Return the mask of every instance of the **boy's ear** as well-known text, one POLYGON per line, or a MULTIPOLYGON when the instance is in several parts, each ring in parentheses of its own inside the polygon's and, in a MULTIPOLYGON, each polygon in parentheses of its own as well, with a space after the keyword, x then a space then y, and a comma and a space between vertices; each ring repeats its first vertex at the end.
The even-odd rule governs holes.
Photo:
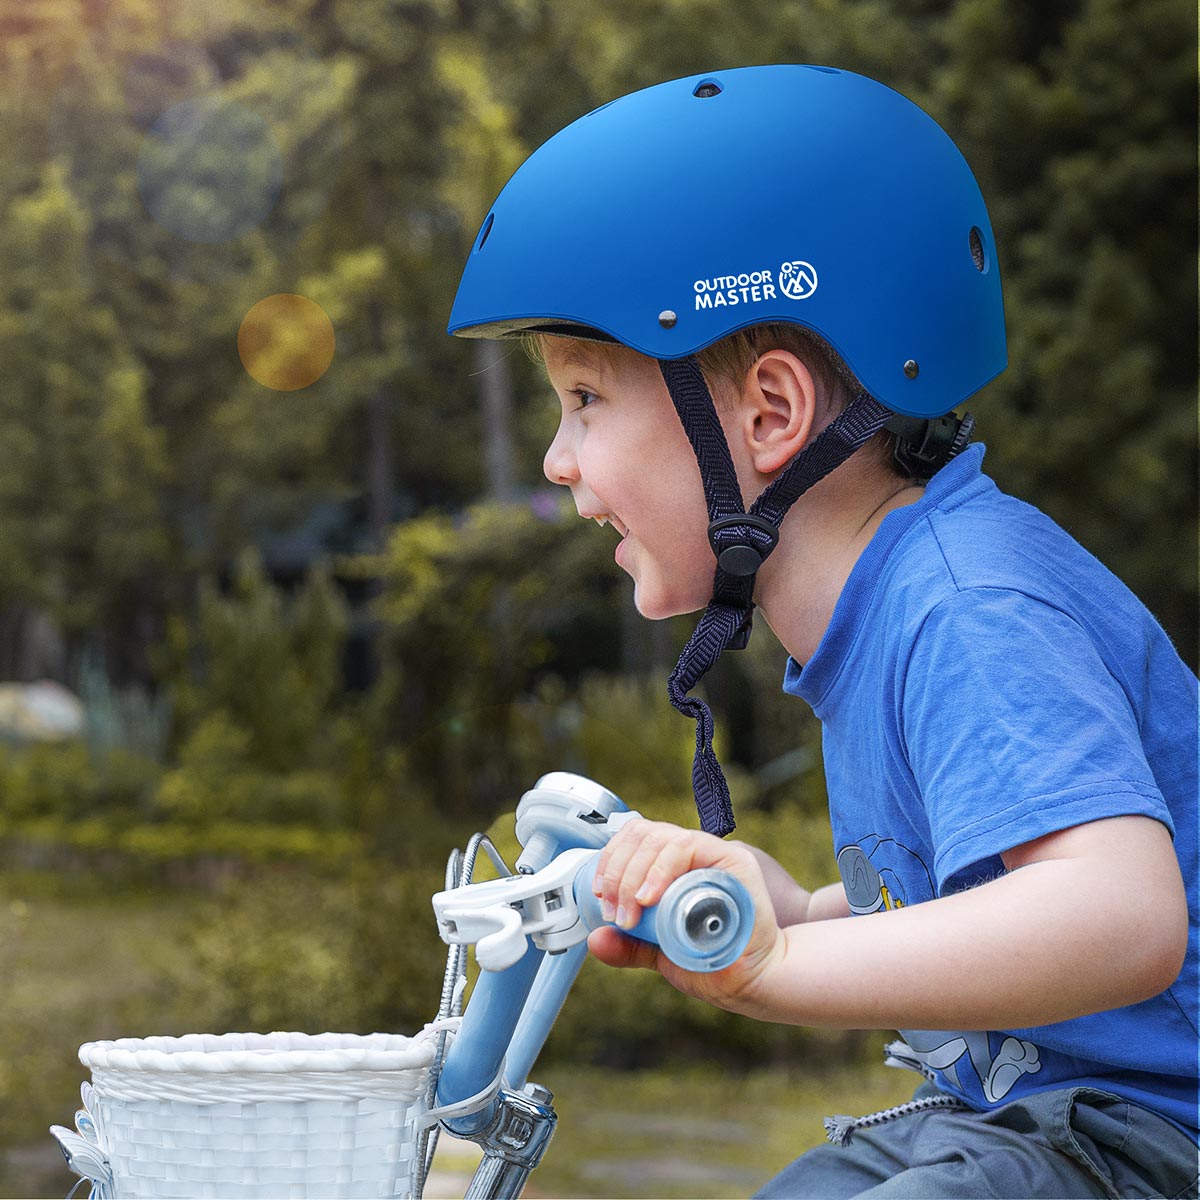
POLYGON ((774 349, 764 352, 751 366, 744 377, 739 415, 740 427, 753 465, 761 474, 772 474, 778 471, 806 445, 813 432, 818 400, 817 385, 811 372, 801 359, 786 350, 774 349))

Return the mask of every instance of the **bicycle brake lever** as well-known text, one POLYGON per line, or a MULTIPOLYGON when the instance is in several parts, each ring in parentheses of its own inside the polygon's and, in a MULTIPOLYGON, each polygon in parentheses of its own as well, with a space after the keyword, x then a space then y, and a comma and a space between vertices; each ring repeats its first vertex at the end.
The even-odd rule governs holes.
POLYGON ((467 885, 434 894, 432 901, 440 935, 447 944, 476 944, 476 960, 481 968, 491 971, 507 969, 524 956, 531 936, 542 950, 561 951, 585 939, 588 931, 581 918, 574 894, 574 880, 583 862, 597 854, 595 849, 578 848, 563 851, 547 866, 533 874, 519 875, 467 885))

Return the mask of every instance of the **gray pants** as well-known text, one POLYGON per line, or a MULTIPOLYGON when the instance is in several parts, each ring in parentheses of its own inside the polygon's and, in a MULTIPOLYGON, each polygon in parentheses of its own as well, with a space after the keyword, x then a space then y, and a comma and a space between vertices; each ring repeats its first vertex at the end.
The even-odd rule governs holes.
MULTIPOLYGON (((856 1130, 848 1146, 822 1146, 800 1157, 756 1194, 764 1200, 837 1200, 865 1196, 874 1200, 970 1200, 981 1198, 1074 1200, 1093 1197, 1120 1200, 1196 1197, 1200 1170, 1196 1143, 1170 1123, 1145 1109, 1104 1092, 1076 1087, 1034 1095, 989 1112, 929 1108, 876 1126, 856 1130)), ((940 1094, 927 1083, 918 1089, 915 1100, 940 1094)))

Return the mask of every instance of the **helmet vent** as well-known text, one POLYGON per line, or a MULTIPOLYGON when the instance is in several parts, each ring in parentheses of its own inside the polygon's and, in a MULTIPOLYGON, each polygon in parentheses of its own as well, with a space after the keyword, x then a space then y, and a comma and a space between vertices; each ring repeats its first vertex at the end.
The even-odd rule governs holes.
POLYGON ((723 90, 720 84, 713 80, 704 80, 694 89, 693 94, 696 98, 710 98, 720 94, 723 90))
POLYGON ((981 231, 977 226, 973 226, 969 233, 969 242, 970 252, 976 268, 981 273, 985 271, 987 263, 981 231))
POLYGON ((494 223, 494 212, 488 214, 479 234, 475 248, 477 252, 482 249, 490 234, 494 223))

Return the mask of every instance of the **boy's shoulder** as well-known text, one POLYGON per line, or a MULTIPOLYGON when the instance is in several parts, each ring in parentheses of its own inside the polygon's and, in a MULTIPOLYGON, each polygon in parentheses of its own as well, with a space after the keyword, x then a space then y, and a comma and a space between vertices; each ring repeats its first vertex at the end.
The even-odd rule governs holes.
POLYGON ((784 686, 824 711, 835 702, 856 703, 851 697, 877 697, 879 688, 905 690, 905 681, 922 668, 949 679, 976 663, 979 679, 1012 673, 1016 664, 1045 673, 1084 670, 1117 680, 1129 695, 1139 690, 1147 672, 1186 686, 1186 668, 1153 615, 1116 576, 1045 513, 1003 491, 982 471, 983 447, 976 444, 933 476, 921 501, 888 514, 851 573, 819 648, 802 670, 791 669, 784 686))
POLYGON ((1002 491, 982 470, 983 446, 971 448, 932 479, 924 497, 879 547, 880 559, 865 566, 863 605, 850 604, 861 653, 874 646, 878 664, 905 673, 919 647, 940 640, 939 655, 1010 659, 1024 654, 1047 663, 1046 656, 1084 659, 1132 689, 1151 660, 1174 672, 1181 666, 1170 640, 1147 608, 1117 576, 1043 511, 1002 491))
POLYGON ((1153 613, 1115 574, 1044 512, 1004 492, 980 470, 981 447, 969 477, 929 498, 931 503, 900 540, 882 573, 873 614, 863 614, 864 624, 895 631, 890 651, 881 644, 880 666, 890 661, 897 676, 972 679, 992 690, 1001 678, 1025 678, 1028 692, 1079 687, 1081 695, 1095 696, 1114 685, 1111 703, 1123 698, 1132 711, 1156 710, 1150 719, 1193 723, 1198 683, 1153 613))
POLYGON ((914 505, 908 523, 885 551, 874 601, 885 606, 899 604, 927 613, 947 601, 962 609, 992 601, 991 592, 1013 593, 1087 623, 1103 618, 1114 607, 1144 613, 1141 603, 1107 567, 1051 518, 1036 507, 1003 491, 982 470, 983 446, 972 447, 931 481, 923 500, 914 505))
POLYGON ((973 446, 930 481, 924 498, 915 505, 910 533, 889 565, 901 571, 918 568, 922 553, 929 555, 945 574, 948 587, 960 589, 1021 586, 1053 581, 1065 571, 1082 574, 1112 574, 1053 519, 1033 505, 1003 491, 982 469, 984 446, 973 446))

